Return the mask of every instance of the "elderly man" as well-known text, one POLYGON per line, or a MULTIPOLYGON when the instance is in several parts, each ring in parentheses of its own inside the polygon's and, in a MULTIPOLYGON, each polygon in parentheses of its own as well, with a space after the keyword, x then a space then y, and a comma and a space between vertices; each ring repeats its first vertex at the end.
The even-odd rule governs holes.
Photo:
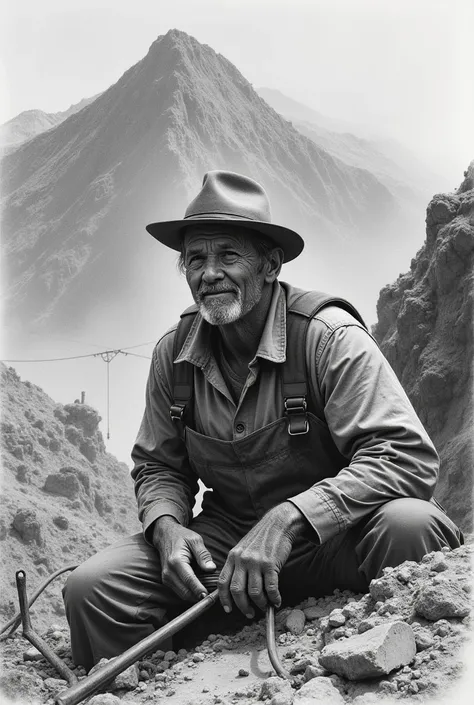
POLYGON ((70 576, 65 589, 65 603, 71 631, 74 660, 89 668, 101 658, 116 656, 163 624, 170 610, 182 609, 206 595, 203 574, 218 572, 219 598, 226 613, 236 607, 250 619, 268 604, 333 593, 336 588, 363 591, 384 569, 408 559, 418 561, 428 551, 460 545, 462 534, 432 498, 438 471, 437 453, 394 374, 356 310, 347 302, 318 292, 304 292, 277 280, 283 263, 298 257, 304 246, 299 234, 271 222, 266 191, 252 179, 231 172, 213 171, 206 174, 201 191, 188 208, 184 220, 151 224, 146 228, 157 240, 181 253, 180 263, 196 305, 182 315, 181 322, 162 337, 154 351, 147 389, 145 413, 133 451, 135 486, 143 532, 121 541, 88 560, 70 576), (199 515, 191 514, 200 478, 207 487, 199 515))

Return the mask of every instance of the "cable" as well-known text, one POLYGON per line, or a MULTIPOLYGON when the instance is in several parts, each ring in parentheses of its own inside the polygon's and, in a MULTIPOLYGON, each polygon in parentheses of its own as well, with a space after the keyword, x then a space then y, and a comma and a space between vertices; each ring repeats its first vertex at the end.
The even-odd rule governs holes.
MULTIPOLYGON (((28 363, 43 362, 64 361, 68 360, 81 359, 90 357, 94 357, 113 352, 120 353, 125 350, 130 350, 157 342, 155 341, 148 341, 148 342, 118 349, 119 350, 107 350, 100 353, 93 353, 66 357, 43 359, 10 359, 0 360, 0 362, 7 363, 19 363, 23 362, 28 363)), ((146 357, 147 360, 152 358, 133 353, 127 353, 139 357, 146 357)))
MULTIPOLYGON (((50 583, 58 576, 65 572, 74 570, 78 565, 74 564, 58 570, 51 574, 38 588, 28 602, 28 606, 31 607, 39 596, 50 583)), ((6 624, 0 629, 0 642, 5 640, 7 638, 15 631, 21 622, 21 613, 19 612, 6 624), (5 632, 11 627, 10 631, 6 635, 5 632)))

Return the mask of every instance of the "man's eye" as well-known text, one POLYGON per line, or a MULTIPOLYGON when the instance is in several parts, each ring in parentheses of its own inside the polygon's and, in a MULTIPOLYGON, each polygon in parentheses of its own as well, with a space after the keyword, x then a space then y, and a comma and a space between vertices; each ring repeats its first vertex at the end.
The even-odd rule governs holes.
POLYGON ((235 252, 231 251, 227 251, 222 254, 223 259, 228 261, 229 260, 233 260, 238 257, 238 254, 235 252))
POLYGON ((199 255, 193 255, 187 259, 186 266, 190 267, 194 267, 198 266, 202 263, 203 257, 199 255))

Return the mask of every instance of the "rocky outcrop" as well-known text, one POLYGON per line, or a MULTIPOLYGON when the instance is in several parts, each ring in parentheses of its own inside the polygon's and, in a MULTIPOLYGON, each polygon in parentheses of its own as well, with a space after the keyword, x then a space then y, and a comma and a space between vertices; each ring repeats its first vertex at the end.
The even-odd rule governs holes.
POLYGON ((384 353, 395 370, 440 453, 441 469, 436 495, 453 519, 465 529, 472 529, 474 449, 472 430, 474 426, 473 381, 474 221, 474 161, 465 173, 464 181, 455 193, 435 195, 428 207, 426 221, 426 241, 411 263, 410 270, 381 291, 377 306, 378 318, 374 333, 384 353))
MULTIPOLYGON (((15 571, 21 568, 26 572, 29 592, 37 586, 47 574, 72 563, 78 563, 123 535, 139 530, 133 487, 127 466, 105 452, 105 446, 99 426, 101 420, 96 410, 84 404, 57 404, 35 385, 21 380, 13 368, 0 364, 2 388, 2 438, 3 492, 0 525, 0 536, 2 557, 0 619, 5 623, 17 609, 18 601, 15 584, 15 571)), ((61 580, 57 580, 33 608, 33 620, 37 628, 64 614, 60 594, 61 580)))

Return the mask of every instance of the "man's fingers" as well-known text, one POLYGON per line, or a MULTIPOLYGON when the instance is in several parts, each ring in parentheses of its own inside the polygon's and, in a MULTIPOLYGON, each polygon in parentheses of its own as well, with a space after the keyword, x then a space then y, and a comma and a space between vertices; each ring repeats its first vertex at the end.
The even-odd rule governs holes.
POLYGON ((256 570, 249 573, 248 580, 248 595, 253 602, 263 611, 266 609, 267 601, 263 588, 263 581, 262 576, 259 570, 256 570))
POLYGON ((230 592, 235 603, 238 608, 246 617, 250 618, 254 617, 254 609, 249 600, 247 592, 247 571, 242 567, 234 567, 234 571, 230 583, 230 592))
POLYGON ((195 559, 200 569, 209 571, 212 570, 216 570, 216 565, 214 562, 210 553, 207 549, 202 539, 199 535, 195 535, 197 537, 188 543, 195 559))
POLYGON ((265 571, 264 578, 264 583, 265 591, 269 601, 277 607, 280 607, 281 603, 281 597, 279 592, 278 575, 277 571, 273 569, 265 571))
POLYGON ((165 579, 166 583, 183 599, 187 601, 195 601, 200 599, 209 593, 199 580, 192 569, 189 564, 183 561, 176 561, 172 567, 166 572, 165 579))
POLYGON ((219 599, 223 608, 226 613, 230 613, 232 610, 233 601, 230 592, 230 581, 233 571, 233 566, 227 560, 218 578, 218 591, 219 599))

